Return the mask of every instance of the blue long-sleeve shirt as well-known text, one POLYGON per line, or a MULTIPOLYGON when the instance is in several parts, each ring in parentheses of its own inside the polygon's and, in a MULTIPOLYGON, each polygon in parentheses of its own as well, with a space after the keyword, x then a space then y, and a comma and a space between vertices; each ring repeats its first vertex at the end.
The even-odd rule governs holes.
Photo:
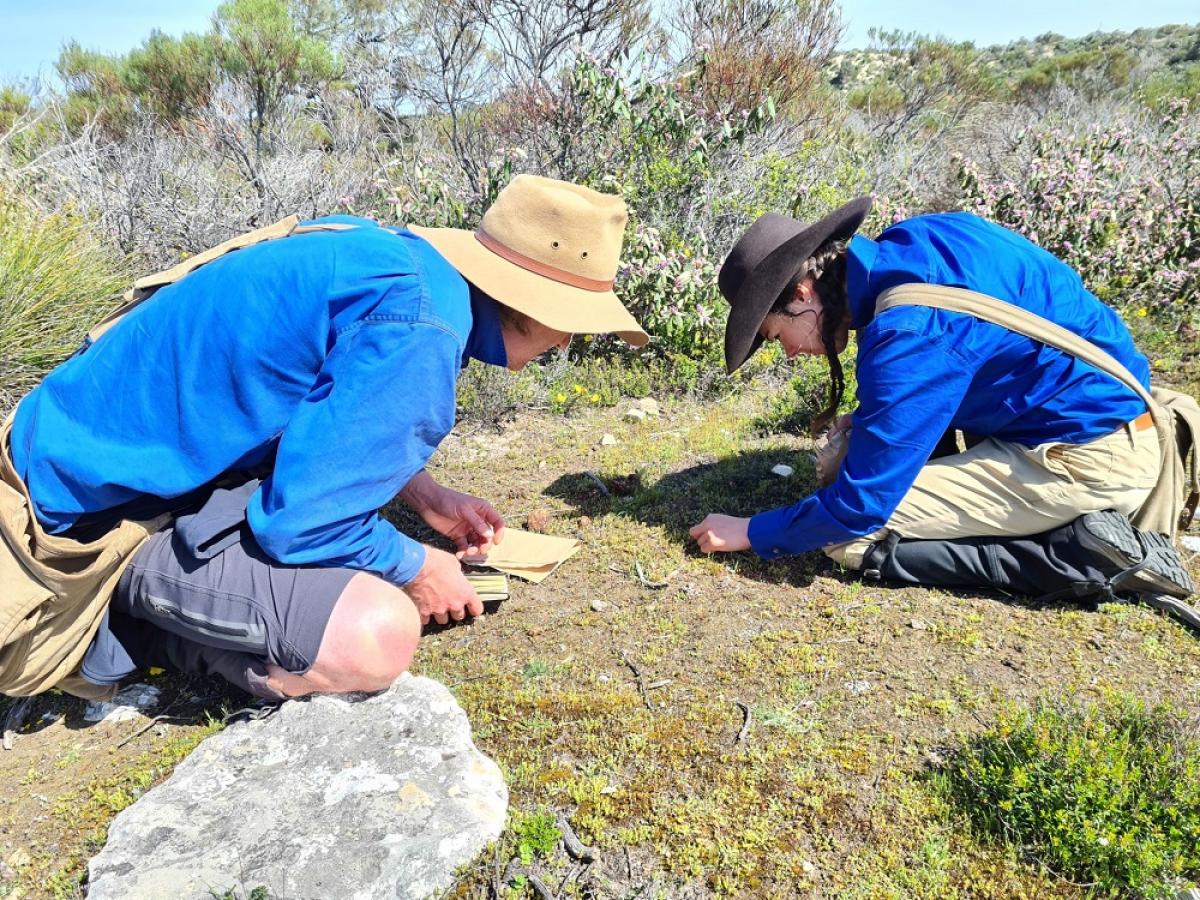
POLYGON ((56 534, 105 511, 133 506, 149 498, 180 498, 227 472, 267 465, 270 471, 249 503, 247 521, 266 554, 283 563, 349 567, 376 573, 397 585, 411 581, 424 562, 424 548, 377 514, 418 473, 454 424, 456 376, 469 358, 503 366, 505 354, 495 302, 471 290, 460 274, 426 242, 408 231, 393 231, 363 218, 329 217, 358 225, 356 229, 308 233, 253 246, 218 259, 159 291, 93 344, 52 371, 17 407, 11 440, 13 463, 29 488, 39 522, 56 534))
POLYGON ((1029 446, 1049 442, 1082 443, 1106 434, 1146 411, 1143 402, 1130 389, 1072 356, 966 314, 914 306, 895 307, 875 317, 876 298, 886 289, 909 282, 963 287, 1019 305, 1092 341, 1124 364, 1147 387, 1150 367, 1117 315, 1086 290, 1076 272, 1056 258, 1015 233, 967 213, 919 216, 889 227, 875 241, 856 235, 848 249, 847 286, 852 328, 857 329, 857 407, 847 456, 835 482, 794 505, 753 516, 748 529, 752 548, 764 558, 804 552, 870 534, 885 525, 948 427, 1029 446))

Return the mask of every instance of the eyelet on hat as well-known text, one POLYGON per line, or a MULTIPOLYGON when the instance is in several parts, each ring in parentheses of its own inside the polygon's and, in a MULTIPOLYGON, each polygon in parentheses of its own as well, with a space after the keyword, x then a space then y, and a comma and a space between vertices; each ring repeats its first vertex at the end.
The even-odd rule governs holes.
POLYGON ((558 241, 553 241, 552 243, 552 247, 556 249, 560 246, 558 241))
POLYGON ((581 254, 581 258, 587 258, 588 256, 588 252, 584 250, 581 254))

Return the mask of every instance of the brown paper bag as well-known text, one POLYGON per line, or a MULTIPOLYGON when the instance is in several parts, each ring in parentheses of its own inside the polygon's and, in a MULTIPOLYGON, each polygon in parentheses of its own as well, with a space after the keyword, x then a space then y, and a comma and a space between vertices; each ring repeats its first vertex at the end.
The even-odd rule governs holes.
POLYGON ((490 550, 486 557, 473 557, 462 560, 467 565, 485 566, 539 584, 569 558, 579 551, 580 541, 576 539, 539 534, 506 527, 502 542, 490 550))

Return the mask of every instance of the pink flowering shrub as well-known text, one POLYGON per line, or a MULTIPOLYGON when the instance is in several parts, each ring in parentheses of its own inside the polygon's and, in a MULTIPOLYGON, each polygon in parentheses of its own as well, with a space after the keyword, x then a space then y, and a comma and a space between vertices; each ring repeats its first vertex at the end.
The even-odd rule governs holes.
POLYGON ((639 223, 628 231, 615 290, 628 302, 632 312, 663 351, 703 358, 717 353, 722 343, 725 319, 728 308, 717 288, 717 274, 721 258, 714 258, 701 242, 695 249, 686 246, 668 247, 658 229, 639 223))
POLYGON ((1084 126, 1074 132, 1060 127, 1028 126, 1015 137, 1009 176, 994 171, 968 157, 958 160, 958 177, 965 195, 964 208, 1015 230, 1076 268, 1087 286, 1103 300, 1138 316, 1153 314, 1175 327, 1194 321, 1200 304, 1200 116, 1181 100, 1164 108, 1155 122, 1130 121, 1117 127, 1084 126))

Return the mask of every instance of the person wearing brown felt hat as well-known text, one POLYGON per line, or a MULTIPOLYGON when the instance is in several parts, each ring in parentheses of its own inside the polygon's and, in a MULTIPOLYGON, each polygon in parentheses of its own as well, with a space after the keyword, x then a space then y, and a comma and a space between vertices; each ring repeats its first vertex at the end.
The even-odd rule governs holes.
POLYGON ((961 307, 962 297, 998 299, 1001 319, 1016 307, 1027 322, 1082 338, 1114 359, 1130 379, 1148 390, 1149 366, 1117 314, 1088 292, 1073 269, 1021 236, 966 212, 926 215, 895 223, 873 240, 856 233, 871 209, 872 198, 862 196, 809 225, 778 214, 763 215, 736 243, 718 273, 719 288, 731 306, 725 334, 725 363, 732 374, 765 342, 779 342, 786 356, 824 355, 832 371, 829 403, 814 420, 814 434, 834 421, 845 390, 841 362, 852 328, 857 334, 857 410, 836 420, 827 446, 844 452, 817 454, 819 490, 795 504, 748 518, 712 513, 690 530, 701 551, 712 553, 752 549, 765 559, 820 549, 846 567, 919 583, 980 584, 1018 592, 1087 583, 1111 592, 1121 572, 1125 589, 1185 597, 1192 587, 1168 543, 1131 525, 1158 482, 1162 453, 1143 394, 1064 349, 961 307), (970 448, 959 453, 957 432, 972 436, 970 448), (998 576, 997 557, 1011 562, 998 576))

